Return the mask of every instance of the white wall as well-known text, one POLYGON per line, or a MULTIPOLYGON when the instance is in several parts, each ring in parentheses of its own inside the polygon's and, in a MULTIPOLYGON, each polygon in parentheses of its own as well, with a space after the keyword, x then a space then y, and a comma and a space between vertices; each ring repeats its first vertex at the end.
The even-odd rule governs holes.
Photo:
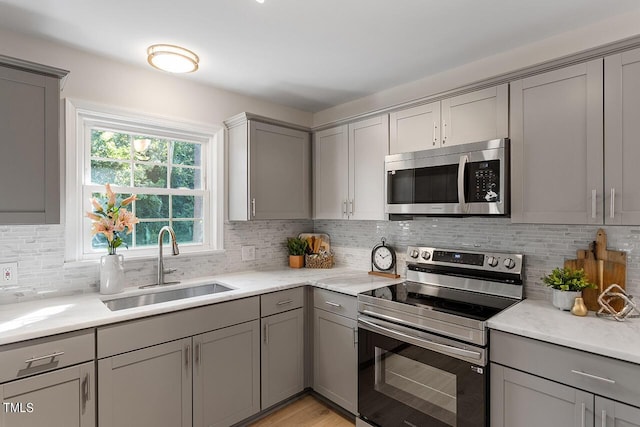
POLYGON ((590 49, 631 37, 640 35, 640 11, 614 17, 589 26, 565 33, 503 53, 494 55, 444 72, 386 90, 315 113, 313 117, 313 128, 353 117, 439 94, 476 82, 590 49))
POLYGON ((189 75, 178 76, 156 70, 146 64, 146 58, 142 57, 140 66, 119 62, 48 41, 0 29, 0 54, 68 70, 70 71, 61 94, 61 98, 69 97, 138 111, 153 115, 164 116, 211 125, 221 125, 222 121, 238 113, 246 111, 305 126, 310 126, 312 117, 310 113, 279 105, 205 85, 195 81, 189 75))

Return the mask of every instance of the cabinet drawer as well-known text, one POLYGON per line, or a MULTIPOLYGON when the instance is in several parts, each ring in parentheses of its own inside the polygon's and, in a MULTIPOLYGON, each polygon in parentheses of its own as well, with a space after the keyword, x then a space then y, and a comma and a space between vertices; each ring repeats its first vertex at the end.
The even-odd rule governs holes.
POLYGON ((261 316, 263 317, 279 313, 304 306, 304 287, 302 286, 296 288, 265 294, 261 296, 261 316))
POLYGON ((314 291, 314 307, 338 314, 354 320, 357 318, 357 299, 356 297, 336 292, 316 288, 314 291))
POLYGON ((17 343, 6 345, 0 347, 0 383, 88 361, 94 359, 95 353, 95 344, 93 328, 91 329, 17 343))
POLYGON ((553 344, 498 331, 491 330, 490 357, 491 361, 593 393, 637 406, 640 401, 640 366, 635 364, 553 344))
POLYGON ((239 299, 152 317, 101 327, 97 330, 97 348, 98 358, 103 358, 191 336, 242 323, 259 318, 259 309, 258 296, 249 298, 239 299))

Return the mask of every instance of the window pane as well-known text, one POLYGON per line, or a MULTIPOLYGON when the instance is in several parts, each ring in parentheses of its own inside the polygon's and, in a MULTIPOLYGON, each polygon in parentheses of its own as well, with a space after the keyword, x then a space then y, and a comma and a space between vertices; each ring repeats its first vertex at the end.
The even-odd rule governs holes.
POLYGON ((203 214, 202 207, 203 199, 202 197, 188 196, 173 196, 172 199, 173 218, 202 218, 203 214))
POLYGON ((168 144, 166 140, 156 138, 141 136, 134 136, 134 159, 138 161, 147 161, 159 163, 167 163, 168 151, 168 144))
POLYGON ((194 189, 201 189, 201 170, 199 169, 176 167, 175 166, 172 168, 171 179, 171 188, 194 189))
POLYGON ((91 182, 95 184, 104 184, 108 183, 119 186, 130 186, 130 164, 128 163, 91 160, 91 182))
MULTIPOLYGON (((141 221, 141 222, 137 224, 135 228, 136 238, 136 242, 137 246, 149 246, 154 245, 155 247, 158 243, 158 234, 160 230, 163 226, 169 225, 168 221, 154 222, 145 222, 141 221)), ((168 233, 165 233, 163 240, 164 243, 169 244, 169 240, 168 233)))
MULTIPOLYGON (((107 251, 107 240, 104 234, 98 234, 93 237, 91 247, 96 250, 104 249, 106 255, 107 251)), ((123 242, 120 247, 117 248, 117 252, 121 253, 125 250, 132 247, 132 240, 133 235, 131 234, 122 233, 120 236, 123 240, 123 242)))
POLYGON ((152 195, 145 194, 137 196, 138 200, 135 202, 136 216, 141 219, 158 219, 169 218, 169 196, 163 195, 152 195))
POLYGON ((128 134, 122 133, 116 133, 109 131, 102 131, 93 129, 91 132, 91 156, 114 159, 130 159, 130 139, 128 134))
POLYGON ((147 187, 166 188, 167 168, 166 166, 139 164, 134 164, 134 186, 139 187, 147 187))
POLYGON ((203 233, 202 226, 203 228, 203 223, 200 219, 195 221, 173 221, 173 228, 175 232, 177 241, 180 243, 202 243, 203 241, 202 237, 203 233))
POLYGON ((173 163, 178 164, 194 166, 201 166, 201 144, 187 143, 189 142, 173 141, 173 163))

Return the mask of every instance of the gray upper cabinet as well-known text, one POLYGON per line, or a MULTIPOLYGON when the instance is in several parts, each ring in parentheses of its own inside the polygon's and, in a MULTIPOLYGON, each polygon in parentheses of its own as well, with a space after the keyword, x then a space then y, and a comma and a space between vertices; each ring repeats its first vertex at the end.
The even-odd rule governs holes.
POLYGON ((314 219, 325 219, 385 220, 384 206, 385 202, 384 186, 384 158, 389 152, 389 125, 388 114, 334 128, 320 131, 315 134, 314 149, 314 219))
POLYGON ((355 306, 356 302, 354 297, 319 289, 314 289, 314 322, 313 326, 314 346, 314 374, 313 387, 315 391, 352 413, 357 414, 357 326, 355 306), (349 316, 336 314, 335 311, 349 316))
POLYGON ((390 154, 423 150, 505 137, 509 137, 508 120, 508 84, 500 85, 456 96, 439 101, 390 113, 390 154))
POLYGON ((11 59, 0 55, 0 135, 2 135, 2 156, 0 156, 0 200, 11 201, 0 204, 0 224, 53 224, 60 223, 60 163, 59 128, 60 78, 66 75, 65 71, 11 59))
POLYGON ((228 214, 229 220, 238 221, 265 219, 307 219, 311 217, 311 149, 310 136, 308 132, 280 125, 265 123, 252 118, 253 116, 244 113, 225 122, 228 130, 227 148, 229 209, 228 214))
POLYGON ((640 134, 640 67, 640 48, 610 56, 605 58, 605 122, 604 132, 605 136, 604 217, 605 223, 631 225, 640 224, 640 193, 637 186, 640 181, 640 170, 637 163, 640 158, 640 144, 637 139, 640 134))
POLYGON ((603 59, 596 60, 552 71, 516 81, 511 83, 511 144, 512 222, 531 223, 582 224, 603 223, 603 112, 603 59))

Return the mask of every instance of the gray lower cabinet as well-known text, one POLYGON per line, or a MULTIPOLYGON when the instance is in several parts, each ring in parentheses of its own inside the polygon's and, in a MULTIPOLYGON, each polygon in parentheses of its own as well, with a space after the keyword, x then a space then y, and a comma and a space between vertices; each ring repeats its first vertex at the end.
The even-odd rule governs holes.
POLYGON ((595 426, 600 427, 640 427, 640 408, 634 407, 615 401, 596 396, 595 401, 595 426))
POLYGON ((99 426, 104 427, 138 427, 143 426, 166 427, 192 426, 192 410, 191 405, 192 389, 191 358, 191 338, 186 338, 98 360, 99 426))
POLYGON ((314 314, 314 390, 328 399, 354 414, 357 414, 357 324, 356 320, 316 308, 314 314))
POLYGON ((302 307, 292 310, 262 318, 261 323, 262 336, 261 367, 262 380, 261 395, 261 408, 265 409, 286 399, 304 390, 304 312, 302 307))
POLYGON ((257 319, 250 322, 243 323, 193 337, 194 347, 193 402, 193 425, 197 427, 202 426, 219 427, 232 425, 260 411, 260 323, 257 319))
POLYGON ((7 383, 0 385, 0 394, 3 406, 0 416, 0 427, 38 427, 47 426, 88 427, 95 426, 95 370, 94 361, 7 383))

